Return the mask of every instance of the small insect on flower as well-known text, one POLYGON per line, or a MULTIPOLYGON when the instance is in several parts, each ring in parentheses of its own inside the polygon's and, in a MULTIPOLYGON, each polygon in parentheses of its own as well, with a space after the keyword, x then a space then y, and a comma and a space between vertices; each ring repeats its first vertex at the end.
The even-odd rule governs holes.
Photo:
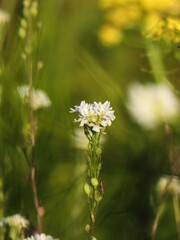
POLYGON ((75 119, 74 121, 76 122, 80 122, 80 126, 88 126, 91 130, 95 132, 99 132, 104 131, 106 127, 111 125, 112 121, 115 120, 114 111, 110 106, 110 102, 106 101, 106 102, 102 104, 100 101, 99 103, 95 102, 93 104, 89 104, 84 101, 82 101, 79 106, 76 106, 75 104, 74 108, 72 108, 70 109, 70 113, 74 113, 74 112, 78 113, 79 119, 75 119))

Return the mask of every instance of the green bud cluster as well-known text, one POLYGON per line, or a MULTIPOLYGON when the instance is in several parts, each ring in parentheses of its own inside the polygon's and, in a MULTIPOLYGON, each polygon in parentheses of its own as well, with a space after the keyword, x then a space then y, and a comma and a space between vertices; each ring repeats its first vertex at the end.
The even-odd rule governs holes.
POLYGON ((97 238, 93 237, 92 240, 97 240, 97 238))
POLYGON ((98 180, 95 178, 91 178, 91 182, 92 186, 96 188, 98 185, 98 180))
POLYGON ((19 36, 21 39, 25 39, 25 38, 27 34, 27 26, 28 28, 27 20, 24 18, 22 18, 20 22, 20 27, 18 32, 19 36))
POLYGON ((101 134, 102 133, 92 132, 91 129, 87 126, 85 126, 84 131, 85 134, 89 141, 88 148, 88 154, 87 163, 88 167, 87 172, 87 181, 84 185, 84 190, 88 198, 88 201, 90 213, 90 224, 86 225, 85 229, 89 236, 89 239, 93 240, 97 240, 93 235, 93 231, 96 220, 96 215, 98 206, 103 197, 103 191, 101 188, 100 172, 102 167, 102 163, 101 158, 102 150, 100 142, 101 134))
POLYGON ((91 191, 90 187, 86 182, 84 185, 84 190, 88 197, 90 196, 91 191))
POLYGON ((20 21, 20 26, 18 32, 19 37, 23 40, 24 44, 24 49, 22 54, 22 59, 25 60, 26 60, 27 56, 32 53, 33 46, 33 42, 35 37, 34 31, 35 32, 33 28, 38 25, 36 21, 35 21, 38 14, 38 1, 36 0, 24 0, 23 3, 23 16, 20 21))
POLYGON ((96 154, 99 155, 103 154, 102 153, 102 149, 98 147, 96 150, 96 154))
POLYGON ((29 16, 36 17, 38 13, 38 4, 37 0, 24 0, 23 5, 24 5, 23 14, 26 18, 31 17, 29 16))

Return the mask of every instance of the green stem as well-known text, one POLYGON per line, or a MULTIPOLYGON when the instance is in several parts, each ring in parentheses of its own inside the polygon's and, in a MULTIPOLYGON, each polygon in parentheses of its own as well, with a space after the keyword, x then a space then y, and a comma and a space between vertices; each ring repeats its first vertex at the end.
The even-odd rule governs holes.
POLYGON ((179 206, 179 202, 177 193, 174 193, 173 196, 173 202, 174 210, 176 225, 178 235, 178 239, 180 239, 180 215, 179 206))
POLYGON ((178 95, 180 95, 180 92, 176 89, 175 88, 172 84, 168 79, 166 75, 166 73, 163 62, 161 53, 159 48, 157 44, 152 42, 153 41, 147 40, 146 39, 145 44, 147 55, 147 57, 149 61, 153 74, 154 77, 156 82, 159 83, 165 83, 178 95))
POLYGON ((91 191, 90 195, 88 197, 89 211, 90 211, 89 215, 90 219, 90 223, 89 224, 90 228, 88 232, 88 239, 90 240, 94 239, 94 231, 96 219, 97 210, 100 200, 97 199, 99 198, 100 199, 101 195, 100 190, 99 192, 100 174, 101 166, 98 164, 101 164, 101 151, 98 149, 101 149, 100 142, 101 133, 97 133, 93 132, 91 138, 89 139, 90 134, 89 134, 85 131, 87 133, 89 141, 89 149, 88 168, 88 181, 91 191))
POLYGON ((152 229, 152 233, 151 234, 152 238, 150 239, 154 240, 156 235, 157 230, 160 218, 163 212, 164 208, 164 204, 162 202, 157 211, 157 212, 153 225, 152 229))
MULTIPOLYGON (((36 120, 35 115, 33 109, 31 105, 32 101, 32 97, 33 85, 35 76, 33 66, 33 47, 34 39, 33 39, 36 32, 34 28, 35 21, 36 19, 30 13, 27 17, 25 16, 27 23, 28 28, 27 35, 24 42, 24 48, 26 55, 25 62, 25 66, 27 73, 27 79, 29 86, 29 106, 28 119, 30 127, 30 138, 31 152, 31 156, 27 157, 26 150, 24 153, 26 159, 29 167, 31 180, 31 186, 33 194, 34 206, 36 211, 37 219, 37 229, 38 233, 42 233, 43 231, 43 225, 44 209, 40 204, 38 193, 36 178, 37 172, 37 162, 35 156, 36 133, 36 120)), ((34 1, 35 0, 31 0, 30 2, 29 11, 34 1)))

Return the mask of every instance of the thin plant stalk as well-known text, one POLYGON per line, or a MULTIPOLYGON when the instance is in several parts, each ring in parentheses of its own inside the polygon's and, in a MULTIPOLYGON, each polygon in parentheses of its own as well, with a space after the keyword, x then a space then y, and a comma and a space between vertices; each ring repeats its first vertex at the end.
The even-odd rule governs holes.
POLYGON ((180 239, 180 212, 179 205, 179 201, 177 193, 174 193, 173 196, 173 203, 175 218, 176 223, 176 227, 178 235, 178 239, 180 239))
POLYGON ((42 233, 43 231, 43 224, 44 208, 40 205, 39 201, 37 185, 36 176, 37 178, 37 161, 35 157, 36 132, 37 124, 37 120, 33 109, 31 105, 32 99, 32 92, 34 80, 35 76, 33 66, 33 53, 35 49, 34 48, 34 41, 36 34, 36 32, 33 25, 37 24, 36 19, 37 9, 33 9, 33 14, 32 12, 32 8, 35 3, 35 1, 33 0, 29 0, 28 5, 24 3, 24 12, 26 12, 26 14, 22 20, 23 23, 23 21, 27 22, 27 26, 25 30, 23 24, 20 28, 21 32, 24 31, 26 32, 26 36, 20 35, 23 40, 24 45, 24 49, 23 56, 29 87, 28 121, 28 124, 30 129, 26 141, 28 144, 24 146, 23 152, 25 156, 29 168, 30 174, 30 178, 32 191, 33 195, 34 205, 36 211, 37 219, 37 229, 38 233, 42 233), (29 157, 27 153, 27 151, 28 153, 27 148, 31 148, 30 155, 29 157))
POLYGON ((172 178, 174 177, 170 176, 167 182, 163 192, 162 193, 161 198, 159 204, 159 206, 157 210, 155 218, 153 222, 151 234, 151 239, 154 240, 156 236, 157 231, 159 224, 160 216, 161 218, 164 208, 164 202, 166 198, 168 191, 168 189, 172 181, 172 178))
POLYGON ((163 203, 161 204, 160 205, 157 211, 155 219, 153 223, 152 231, 151 236, 152 236, 152 240, 156 239, 155 238, 159 223, 159 221, 164 209, 164 204, 163 203))
POLYGON ((89 215, 89 223, 86 227, 86 230, 88 234, 88 239, 91 240, 96 239, 94 238, 94 234, 96 219, 97 211, 99 203, 102 199, 103 195, 103 191, 101 187, 101 183, 102 181, 100 176, 100 172, 102 167, 101 152, 102 152, 100 143, 101 133, 93 133, 91 136, 89 133, 87 127, 85 127, 85 133, 89 140, 88 153, 88 162, 87 179, 88 185, 90 190, 88 195, 89 215))
POLYGON ((151 65, 151 69, 154 78, 157 83, 165 83, 178 95, 180 95, 180 93, 172 84, 168 79, 166 75, 166 73, 163 62, 160 50, 158 46, 150 40, 146 40, 145 42, 145 46, 147 54, 147 57, 149 61, 150 67, 151 65))
MULTIPOLYGON (((172 181, 173 177, 173 175, 171 175, 168 180, 165 187, 164 191, 162 193, 158 209, 153 223, 152 230, 151 234, 152 240, 156 239, 155 238, 159 223, 160 218, 164 209, 164 202, 166 198, 168 191, 168 189, 172 181)), ((166 141, 167 149, 168 159, 170 164, 170 168, 172 167, 174 156, 173 142, 172 135, 172 131, 171 127, 167 124, 165 124, 165 129, 166 141)))
MULTIPOLYGON (((165 126, 165 131, 167 143, 167 150, 169 163, 170 165, 170 169, 172 173, 169 178, 163 191, 161 197, 159 207, 156 214, 155 220, 154 220, 151 234, 152 240, 156 239, 155 238, 159 223, 159 221, 163 211, 164 202, 167 195, 169 191, 171 183, 172 183, 174 174, 176 170, 177 161, 174 157, 174 147, 173 149, 174 143, 173 145, 172 131, 171 127, 167 124, 165 126)), ((175 218, 177 231, 178 235, 178 239, 180 239, 180 219, 179 202, 177 192, 171 192, 173 198, 173 202, 175 218)))

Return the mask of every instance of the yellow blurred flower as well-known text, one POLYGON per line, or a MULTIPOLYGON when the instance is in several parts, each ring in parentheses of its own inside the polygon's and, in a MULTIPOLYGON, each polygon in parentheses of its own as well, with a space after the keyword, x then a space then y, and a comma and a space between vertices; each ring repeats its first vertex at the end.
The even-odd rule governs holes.
POLYGON ((179 42, 180 40, 180 19, 169 17, 166 19, 161 19, 159 15, 157 14, 152 14, 146 17, 145 24, 143 32, 146 37, 151 38, 155 40, 159 40, 163 38, 167 40, 169 40, 173 42, 179 42))
POLYGON ((144 29, 143 28, 143 33, 146 37, 151 38, 155 40, 160 40, 162 36, 165 26, 165 22, 162 20, 161 19, 158 14, 154 13, 153 14, 149 14, 145 20, 144 29))
POLYGON ((99 4, 102 9, 105 9, 104 14, 105 23, 106 25, 102 27, 99 33, 99 38, 103 45, 107 46, 111 46, 121 41, 122 35, 123 30, 129 28, 135 27, 139 27, 141 32, 147 37, 156 40, 164 39, 169 41, 176 42, 180 41, 180 4, 179 0, 158 0, 154 1, 150 0, 100 0, 99 4), (114 32, 112 33, 108 32, 114 32))
POLYGON ((180 7, 179 0, 155 0, 157 1, 149 0, 139 0, 144 10, 152 13, 154 10, 154 12, 158 12, 165 13, 173 15, 178 15, 180 12, 180 7))
POLYGON ((106 22, 107 21, 116 26, 121 27, 126 27, 132 26, 137 19, 140 18, 141 14, 141 12, 138 6, 134 5, 132 5, 127 8, 123 7, 119 7, 111 10, 105 15, 106 22))
POLYGON ((99 0, 99 6, 102 8, 110 8, 115 7, 119 5, 120 5, 126 1, 128 0, 99 0))
POLYGON ((105 24, 107 25, 103 25, 100 30, 98 34, 99 34, 99 38, 103 45, 108 47, 109 46, 115 45, 119 43, 121 41, 122 37, 122 32, 117 28, 109 24, 105 24))
POLYGON ((180 19, 177 19, 169 17, 167 20, 167 27, 169 30, 176 31, 180 31, 180 19))

